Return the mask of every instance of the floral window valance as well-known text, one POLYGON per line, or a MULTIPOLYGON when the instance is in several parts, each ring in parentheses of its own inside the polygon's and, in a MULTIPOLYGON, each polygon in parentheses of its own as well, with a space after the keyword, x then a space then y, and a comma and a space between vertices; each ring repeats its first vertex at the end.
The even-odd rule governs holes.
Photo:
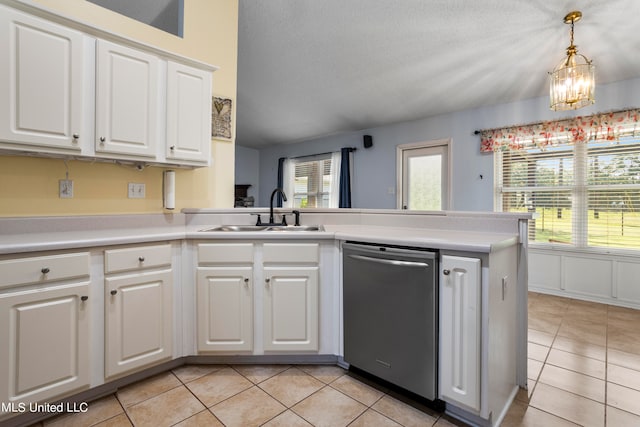
POLYGON ((544 148, 560 144, 575 143, 598 140, 603 141, 613 141, 622 137, 640 134, 640 109, 629 110, 597 114, 557 121, 550 121, 526 125, 480 131, 481 139, 481 152, 508 151, 523 150, 533 148, 544 148))

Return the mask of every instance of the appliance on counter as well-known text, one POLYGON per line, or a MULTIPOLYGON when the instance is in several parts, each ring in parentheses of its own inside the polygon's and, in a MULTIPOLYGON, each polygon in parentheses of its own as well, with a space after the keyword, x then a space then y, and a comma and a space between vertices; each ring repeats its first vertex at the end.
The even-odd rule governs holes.
POLYGON ((437 392, 438 320, 437 252, 424 249, 377 245, 359 242, 345 242, 343 246, 344 359, 352 370, 365 372, 431 401, 436 409, 444 410, 444 402, 436 400, 437 392))

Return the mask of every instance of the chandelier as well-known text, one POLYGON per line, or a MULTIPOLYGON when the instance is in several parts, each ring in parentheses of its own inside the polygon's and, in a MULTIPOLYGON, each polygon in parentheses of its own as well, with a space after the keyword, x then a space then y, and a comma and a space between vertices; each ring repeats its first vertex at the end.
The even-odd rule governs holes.
POLYGON ((595 103, 594 95, 595 83, 594 74, 595 68, 591 60, 587 59, 584 55, 578 53, 577 48, 574 44, 574 23, 580 20, 582 16, 581 12, 577 11, 573 11, 565 16, 564 22, 571 25, 570 36, 570 44, 566 51, 567 57, 558 64, 550 74, 550 108, 555 111, 573 110, 595 103))

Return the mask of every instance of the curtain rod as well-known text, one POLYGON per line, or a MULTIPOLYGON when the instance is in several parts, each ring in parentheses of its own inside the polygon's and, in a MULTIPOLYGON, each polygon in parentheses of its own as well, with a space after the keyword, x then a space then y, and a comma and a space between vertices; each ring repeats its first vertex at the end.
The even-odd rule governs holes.
POLYGON ((568 117, 552 120, 533 122, 533 123, 511 125, 485 129, 476 130, 472 133, 475 135, 478 135, 483 132, 488 131, 493 131, 501 129, 506 129, 520 127, 534 126, 552 122, 559 122, 577 119, 586 117, 599 116, 609 114, 613 114, 625 112, 638 109, 637 107, 631 108, 619 109, 595 113, 582 116, 574 116, 568 117))
MULTIPOLYGON (((290 157, 288 158, 292 159, 296 159, 308 157, 320 156, 321 155, 331 154, 341 151, 339 150, 336 151, 326 152, 310 154, 306 155, 290 157)), ((344 148, 349 148, 351 152, 355 151, 358 149, 355 147, 346 147, 344 148)))

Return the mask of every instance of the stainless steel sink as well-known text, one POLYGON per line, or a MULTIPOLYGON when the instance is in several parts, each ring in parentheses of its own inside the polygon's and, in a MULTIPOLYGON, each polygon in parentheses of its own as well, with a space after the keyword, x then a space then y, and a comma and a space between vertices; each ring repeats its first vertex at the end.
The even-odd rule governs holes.
POLYGON ((202 232, 255 232, 262 231, 277 232, 301 232, 324 231, 324 227, 320 225, 286 226, 277 226, 255 225, 221 225, 215 227, 199 230, 202 232))

